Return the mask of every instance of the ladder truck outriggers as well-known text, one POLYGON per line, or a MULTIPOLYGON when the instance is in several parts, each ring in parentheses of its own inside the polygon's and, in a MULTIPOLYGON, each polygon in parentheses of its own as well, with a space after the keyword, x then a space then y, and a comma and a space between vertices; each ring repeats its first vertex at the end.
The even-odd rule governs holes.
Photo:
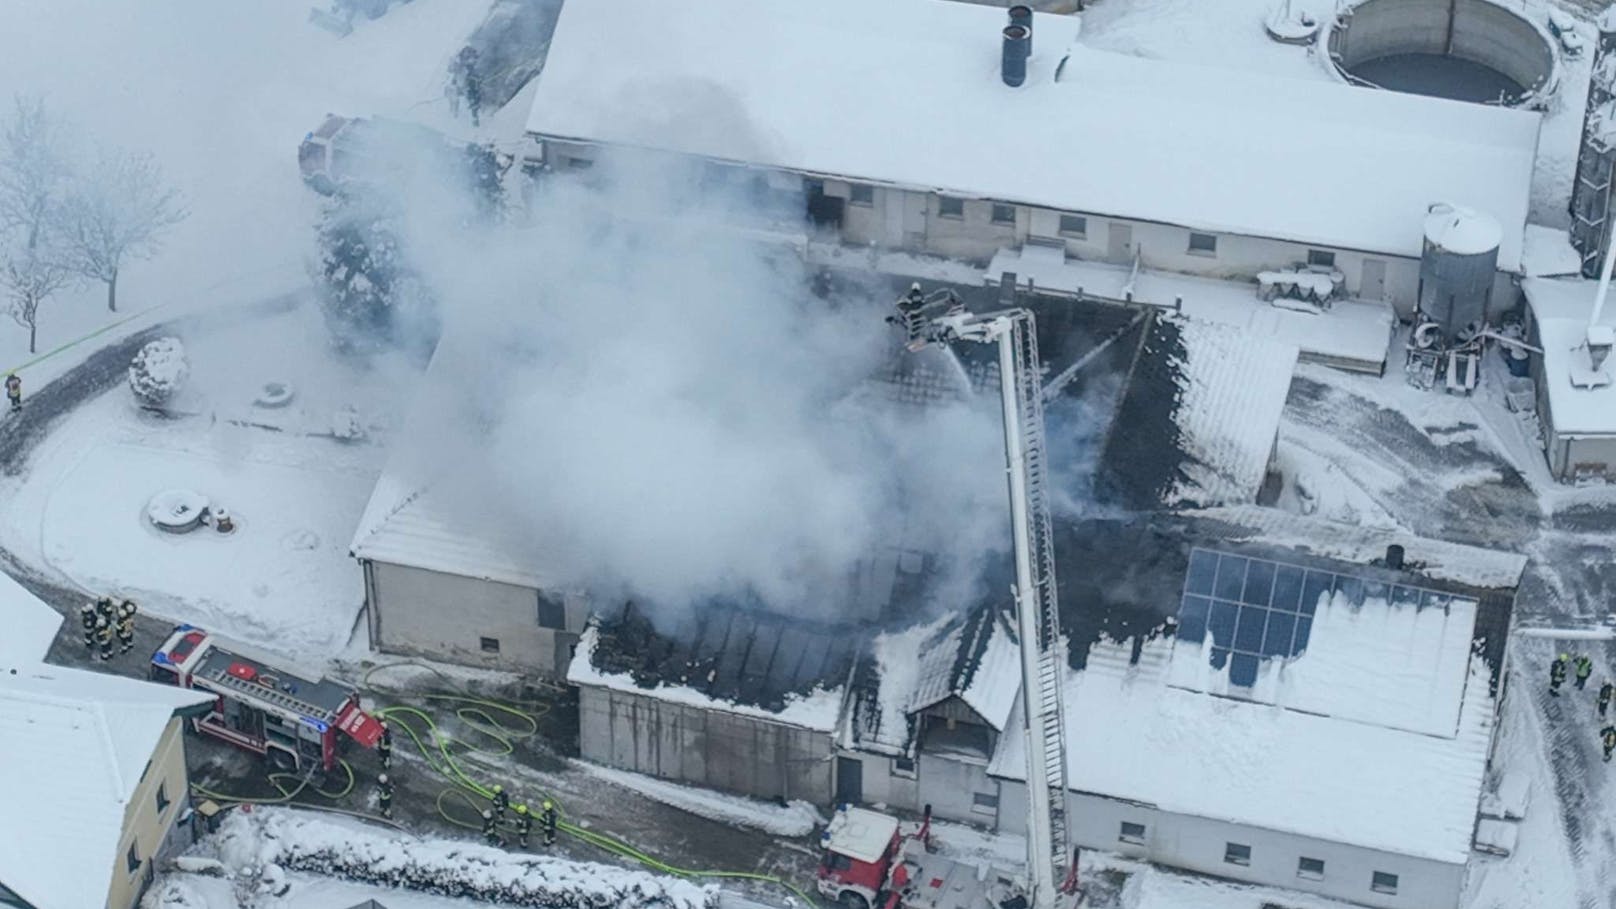
POLYGON ((1060 631, 1043 419, 1043 392, 1033 313, 1020 307, 979 314, 968 311, 955 293, 945 288, 923 296, 917 283, 898 303, 898 314, 888 320, 904 329, 908 349, 914 352, 930 344, 966 341, 997 345, 1015 564, 1015 615, 1020 646, 1027 763, 1027 867, 1024 875, 994 871, 938 856, 929 849, 930 810, 917 833, 904 834, 895 818, 847 805, 839 809, 823 836, 825 854, 818 872, 818 890, 851 909, 1053 909, 1076 904, 1076 860, 1070 841, 1062 682, 1065 657, 1060 631))
POLYGON ((356 690, 306 670, 294 671, 233 642, 227 642, 202 629, 182 623, 152 655, 149 676, 154 681, 214 694, 217 698, 208 714, 190 720, 194 729, 263 756, 274 768, 310 777, 333 770, 339 762, 343 735, 367 748, 374 746, 382 734, 381 723, 361 709, 356 690))

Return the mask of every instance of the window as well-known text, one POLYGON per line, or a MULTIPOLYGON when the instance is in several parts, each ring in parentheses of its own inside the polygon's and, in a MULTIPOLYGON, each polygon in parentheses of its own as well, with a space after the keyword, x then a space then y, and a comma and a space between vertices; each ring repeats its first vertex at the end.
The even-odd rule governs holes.
POLYGON ((973 793, 972 811, 977 813, 992 814, 996 813, 1000 797, 995 793, 973 793))
POLYGON ((1334 268, 1335 264, 1335 254, 1333 251, 1309 249, 1307 255, 1307 263, 1309 267, 1328 268, 1334 268))
POLYGON ((1000 204, 996 203, 992 205, 991 216, 992 223, 1000 224, 1013 225, 1016 219, 1016 211, 1013 205, 1000 204))
POLYGON ((165 782, 160 782, 157 788, 156 797, 156 804, 159 815, 161 815, 171 803, 171 799, 167 795, 165 782))
POLYGON ((1311 880, 1322 880, 1324 877, 1325 861, 1313 858, 1301 857, 1298 861, 1297 877, 1311 880))
POLYGON ((138 841, 133 841, 126 855, 126 865, 128 873, 133 874, 139 870, 141 866, 141 860, 138 849, 138 841))
POLYGON ((964 200, 952 197, 940 196, 938 209, 940 217, 951 218, 964 218, 964 200))
POLYGON ((1395 895, 1398 891, 1399 875, 1377 871, 1373 872, 1371 888, 1374 892, 1391 895, 1395 895))
POLYGON ((593 161, 589 159, 573 157, 567 157, 562 159, 563 167, 573 170, 586 170, 593 166, 593 161))
POLYGON ((873 205, 874 192, 872 185, 853 183, 850 187, 849 202, 854 205, 868 206, 873 205))
POLYGON ((1078 237, 1086 237, 1086 217, 1074 215, 1063 215, 1059 219, 1059 231, 1062 235, 1078 237))
POLYGON ((499 653, 500 649, 500 644, 498 638, 484 637, 480 637, 480 647, 483 652, 488 653, 499 653))
POLYGON ((850 857, 834 852, 828 852, 823 866, 828 870, 834 872, 846 871, 851 869, 852 865, 852 861, 850 857))
POLYGON ((916 764, 914 760, 906 757, 896 757, 892 759, 892 776, 914 779, 917 775, 916 764))
POLYGON ((1226 844, 1226 849, 1224 859, 1226 863, 1243 866, 1249 866, 1251 859, 1251 847, 1247 845, 1230 842, 1226 844))
POLYGON ((1217 236, 1210 234, 1192 232, 1189 235, 1188 252, 1195 255, 1216 256, 1217 236))
POLYGON ((1144 825, 1130 822, 1121 822, 1118 838, 1120 842, 1135 844, 1144 844, 1146 829, 1144 825))
POLYGON ((541 591, 538 595, 537 604, 537 622, 540 627, 551 629, 562 630, 566 627, 564 601, 545 596, 541 591))

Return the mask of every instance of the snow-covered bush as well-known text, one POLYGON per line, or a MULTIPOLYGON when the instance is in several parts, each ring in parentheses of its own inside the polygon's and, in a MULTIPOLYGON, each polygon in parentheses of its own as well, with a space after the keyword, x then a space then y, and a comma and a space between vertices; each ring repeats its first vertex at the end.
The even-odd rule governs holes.
POLYGON ((157 339, 143 346, 133 359, 128 372, 129 383, 137 401, 145 407, 160 408, 169 402, 182 385, 189 373, 189 366, 182 341, 171 336, 157 339))
POLYGON ((321 255, 319 270, 321 306, 334 342, 341 350, 365 352, 396 346, 430 348, 437 342, 432 299, 417 275, 408 266, 392 213, 362 194, 340 197, 327 211, 319 232, 321 255))

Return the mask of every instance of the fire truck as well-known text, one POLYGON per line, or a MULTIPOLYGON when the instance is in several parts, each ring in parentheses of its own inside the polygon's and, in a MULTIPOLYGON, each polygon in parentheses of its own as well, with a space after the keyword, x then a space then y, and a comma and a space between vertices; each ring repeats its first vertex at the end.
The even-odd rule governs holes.
POLYGON ((332 770, 337 765, 343 735, 372 748, 383 733, 380 723, 360 708, 356 690, 305 671, 293 672, 247 651, 241 644, 227 643, 203 629, 184 624, 178 626, 152 657, 149 673, 151 680, 210 693, 216 696, 211 712, 191 720, 194 729, 264 756, 275 769, 314 775, 332 770))
MULTIPOLYGON (((997 345, 1013 545, 1016 566, 1015 609, 1020 650, 1027 762, 1027 860, 1025 868, 1009 873, 940 856, 929 849, 930 811, 917 834, 903 835, 896 819, 864 809, 842 806, 823 835, 825 852, 818 871, 817 889, 848 909, 1063 909, 1079 904, 1076 854, 1070 845, 1063 692, 1065 649, 1060 631, 1051 517, 1048 504, 1042 380, 1033 313, 1021 307, 980 314, 970 312, 954 292, 945 288, 922 296, 918 284, 897 304, 898 314, 889 321, 903 329, 908 350, 917 351, 929 345, 973 342, 997 345)), ((1014 300, 1014 287, 1006 284, 1003 295, 1014 300)))

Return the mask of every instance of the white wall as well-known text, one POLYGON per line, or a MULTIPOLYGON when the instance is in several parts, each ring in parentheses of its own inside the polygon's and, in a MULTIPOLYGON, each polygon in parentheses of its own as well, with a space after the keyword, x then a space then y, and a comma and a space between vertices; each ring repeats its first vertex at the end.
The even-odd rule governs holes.
POLYGON ((938 818, 989 827, 996 825, 997 809, 976 808, 976 794, 998 795, 1001 787, 1000 781, 986 774, 986 762, 961 756, 944 756, 922 752, 917 758, 915 777, 910 778, 895 771, 892 758, 863 752, 841 751, 838 756, 860 760, 862 764, 863 801, 867 804, 882 804, 919 815, 929 803, 938 818))
MULTIPOLYGON (((1209 819, 1160 811, 1153 807, 1089 794, 1073 793, 1071 803, 1073 840, 1080 847, 1118 853, 1170 866, 1221 877, 1300 890, 1385 909, 1452 909, 1458 905, 1466 866, 1413 858, 1311 838, 1209 819), (1372 873, 1378 871, 1399 875, 1397 895, 1385 895, 1371 890, 1372 873), (1305 856, 1326 862, 1322 881, 1298 877, 1298 859, 1305 856), (1251 865, 1235 865, 1224 861, 1226 845, 1232 842, 1251 847, 1251 865), (1146 834, 1142 846, 1118 841, 1123 821, 1146 825, 1146 834)), ((1025 832, 1025 785, 1019 782, 1002 780, 1000 830, 1016 833, 1025 832)))
POLYGON ((587 618, 587 605, 578 597, 565 597, 564 630, 545 629, 538 624, 538 591, 529 588, 388 563, 365 561, 366 595, 372 643, 383 652, 418 655, 468 665, 558 676, 564 675, 571 649, 587 618), (486 651, 481 647, 484 636, 498 641, 498 653, 486 651))

